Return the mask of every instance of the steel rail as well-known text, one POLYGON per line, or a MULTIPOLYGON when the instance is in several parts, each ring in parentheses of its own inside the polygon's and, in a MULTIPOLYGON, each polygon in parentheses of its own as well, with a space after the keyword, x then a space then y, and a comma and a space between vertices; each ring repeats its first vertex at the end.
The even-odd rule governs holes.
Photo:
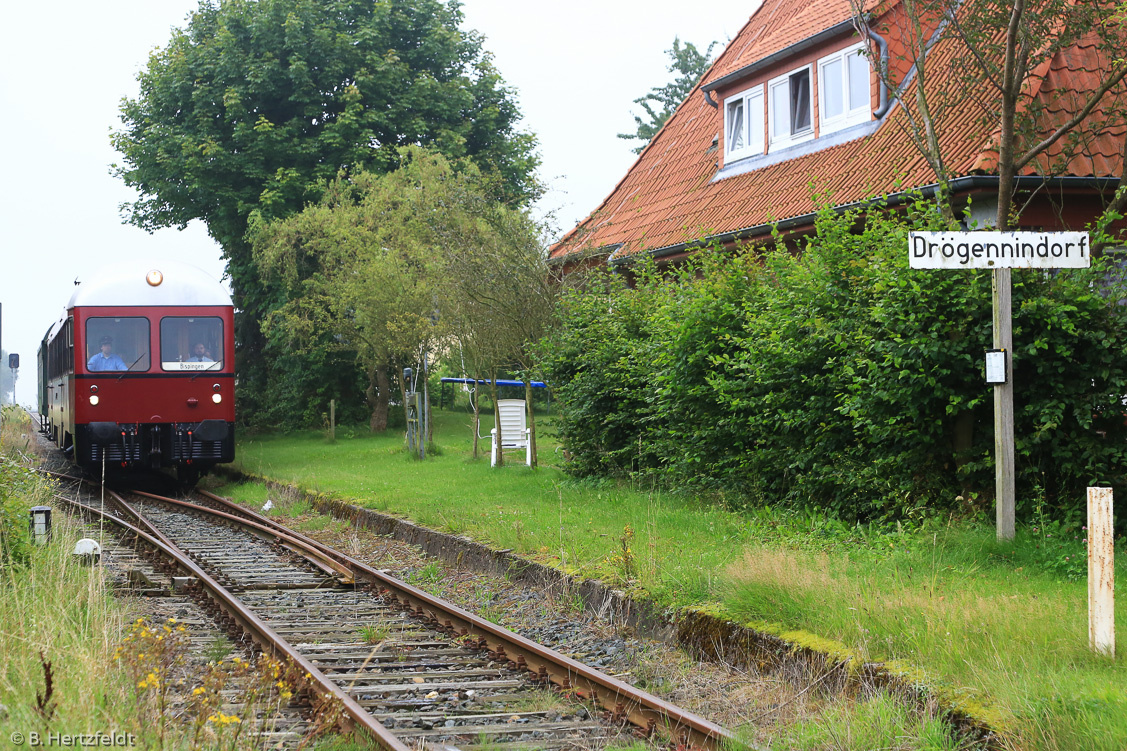
POLYGON ((235 515, 202 507, 198 504, 131 489, 131 493, 196 512, 202 511, 248 528, 263 535, 273 538, 286 545, 294 552, 307 558, 314 564, 331 575, 341 577, 344 584, 353 584, 354 573, 347 565, 337 561, 330 553, 331 548, 324 548, 314 541, 275 523, 265 524, 257 520, 248 521, 235 515))
MULTIPOLYGON (((391 598, 410 608, 434 627, 451 635, 477 638, 477 647, 490 650, 498 659, 506 660, 514 667, 531 671, 543 682, 549 681, 607 709, 617 721, 625 720, 651 734, 658 727, 663 727, 683 744, 706 749, 713 749, 736 741, 732 733, 724 728, 648 693, 431 595, 426 592, 370 567, 360 561, 220 496, 201 490, 193 491, 223 506, 234 514, 245 516, 258 527, 266 527, 294 538, 349 567, 356 581, 366 581, 377 586, 391 598)), ((207 509, 228 518, 229 514, 207 509)), ((194 504, 186 504, 198 508, 207 508, 194 504)))
POLYGON ((341 703, 351 729, 363 728, 379 745, 391 751, 410 751, 412 750, 366 711, 356 700, 333 682, 314 664, 300 653, 230 592, 172 543, 162 534, 154 535, 125 520, 78 501, 60 496, 62 500, 79 509, 110 521, 143 539, 195 578, 205 588, 220 607, 264 649, 290 660, 316 684, 317 689, 341 703))

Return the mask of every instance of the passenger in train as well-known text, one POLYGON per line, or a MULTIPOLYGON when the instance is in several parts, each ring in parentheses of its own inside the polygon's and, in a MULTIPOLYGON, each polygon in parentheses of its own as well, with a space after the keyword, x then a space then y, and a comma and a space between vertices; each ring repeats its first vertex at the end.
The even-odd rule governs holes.
POLYGON ((94 372, 103 371, 127 371, 128 367, 118 354, 112 352, 113 339, 109 336, 104 336, 100 341, 100 351, 94 354, 87 362, 87 370, 94 372))
POLYGON ((205 346, 202 342, 197 342, 193 347, 193 354, 188 358, 187 362, 215 362, 209 355, 205 346))

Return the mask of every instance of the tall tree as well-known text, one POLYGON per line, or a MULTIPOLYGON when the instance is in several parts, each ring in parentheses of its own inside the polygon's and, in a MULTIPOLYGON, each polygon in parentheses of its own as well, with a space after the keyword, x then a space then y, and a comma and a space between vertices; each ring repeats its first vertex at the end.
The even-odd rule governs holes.
MULTIPOLYGON (((968 91, 976 92, 974 127, 987 141, 993 159, 973 167, 977 171, 993 173, 1000 179, 995 224, 1001 230, 1011 228, 1022 207, 1014 205, 1017 174, 1058 175, 1070 162, 1090 156, 1087 150, 1096 140, 1114 134, 1127 154, 1127 142, 1122 125, 1127 108, 1127 36, 1123 32, 1124 6, 1120 0, 1015 0, 1006 4, 988 0, 902 0, 881 33, 892 37, 900 54, 881 66, 875 40, 869 49, 879 77, 904 110, 899 121, 935 174, 942 193, 941 207, 952 217, 949 182, 957 175, 944 149, 951 133, 966 131, 965 104, 968 91), (1042 84, 1059 55, 1068 55, 1077 72, 1067 90, 1049 91, 1042 84), (942 74, 937 65, 955 72, 942 74)), ((850 0, 857 29, 872 40, 863 0, 850 0)), ((1110 215, 1121 214, 1127 206, 1127 188, 1122 188, 1112 201, 1110 215)), ((1120 184, 1127 184, 1127 158, 1120 184)))
MULTIPOLYGON (((494 206, 483 218, 489 231, 476 233, 474 242, 459 241, 452 237, 444 244, 450 248, 446 262, 444 310, 451 330, 474 371, 475 379, 485 375, 495 382, 498 368, 517 368, 525 382, 525 399, 531 438, 532 467, 537 465, 536 432, 531 383, 535 360, 531 349, 547 332, 553 322, 563 282, 559 270, 547 266, 546 244, 542 240, 544 227, 525 213, 494 206)), ((497 400, 494 386, 493 401, 496 409, 497 400)), ((494 424, 501 430, 499 415, 494 424)), ((475 435, 478 416, 475 408, 475 435)))
POLYGON ((618 134, 618 138, 642 141, 640 145, 633 149, 634 153, 640 153, 698 83, 711 64, 711 55, 716 42, 711 42, 703 54, 691 43, 681 43, 679 37, 675 37, 672 48, 666 51, 671 60, 667 71, 678 74, 672 81, 662 86, 652 88, 651 92, 633 101, 645 110, 646 120, 635 114, 636 132, 627 134, 618 134))
MULTIPOLYGON (((255 219, 251 233, 256 260, 267 275, 283 284, 290 301, 275 311, 267 321, 268 332, 280 331, 290 341, 302 347, 326 334, 339 346, 356 352, 370 379, 371 429, 385 428, 390 383, 386 375, 416 361, 421 350, 430 349, 459 321, 458 285, 452 279, 469 268, 453 260, 467 255, 485 260, 473 269, 496 278, 507 273, 502 263, 515 254, 507 249, 521 240, 527 245, 527 227, 532 226, 522 211, 505 206, 497 199, 498 185, 469 162, 456 167, 439 154, 414 147, 400 150, 400 168, 384 175, 362 172, 336 178, 328 187, 319 202, 286 219, 270 221, 255 219)), ((494 319, 482 324, 504 330, 511 321, 494 319)))
MULTIPOLYGON (((905 51, 897 64, 875 65, 884 84, 899 98, 904 110, 898 120, 937 176, 940 207, 949 219, 954 217, 950 180, 960 172, 997 176, 995 227, 1001 231, 1015 228, 1024 210, 1019 200, 1032 201, 1053 176, 1064 174, 1106 176, 1106 146, 1114 141, 1122 163, 1118 189, 1096 219, 1093 246, 1099 248, 1115 240, 1107 230, 1127 209, 1127 134, 1122 126, 1127 109, 1127 38, 1122 0, 903 0, 888 13, 893 20, 883 32, 896 37, 896 47, 905 51), (985 146, 974 165, 954 165, 944 149, 952 134, 968 133, 985 146), (1039 181, 1038 189, 1019 194, 1019 174, 1039 181)), ((994 387, 996 489, 999 540, 1014 538, 1014 487, 1013 378, 994 387)), ((1013 343, 1009 309, 1012 283, 1012 269, 1000 268, 992 272, 994 295, 993 347, 1007 352, 1007 370, 1012 364, 1013 343)), ((861 0, 850 0, 855 25, 860 33, 875 40, 861 0)), ((956 420, 957 444, 965 444, 974 419, 966 409, 956 420)), ((876 45, 869 46, 872 59, 877 60, 876 45)))
POLYGON ((324 184, 340 173, 362 168, 381 173, 398 166, 398 148, 415 143, 432 147, 454 158, 468 157, 484 171, 496 174, 507 201, 523 205, 537 196, 535 137, 517 130, 520 111, 476 33, 461 30, 462 14, 458 0, 203 0, 184 28, 175 30, 167 46, 154 52, 139 77, 140 95, 121 103, 122 128, 111 137, 124 162, 116 172, 141 198, 122 207, 128 222, 149 230, 202 219, 225 253, 238 312, 236 330, 244 408, 254 409, 256 393, 267 394, 267 366, 259 322, 285 301, 285 288, 263 284, 245 232, 253 211, 265 220, 288 216, 320 197, 324 184))

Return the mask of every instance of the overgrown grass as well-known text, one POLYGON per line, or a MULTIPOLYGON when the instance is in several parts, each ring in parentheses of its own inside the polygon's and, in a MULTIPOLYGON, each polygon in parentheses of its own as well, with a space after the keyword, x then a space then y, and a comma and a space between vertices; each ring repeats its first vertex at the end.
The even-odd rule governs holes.
POLYGON ((885 751, 914 750, 925 751, 958 751, 959 746, 944 723, 934 718, 922 718, 886 693, 882 692, 868 700, 831 709, 815 723, 799 723, 785 731, 781 739, 772 744, 772 748, 794 751, 812 751, 824 749, 839 751, 871 751, 876 748, 885 751))
MULTIPOLYGON (((0 702, 8 710, 0 715, 0 737, 6 745, 14 733, 46 732, 83 733, 120 731, 136 733, 131 692, 124 675, 111 660, 127 617, 124 607, 110 596, 100 568, 81 565, 70 553, 81 532, 67 517, 57 512, 53 518, 53 540, 46 546, 31 547, 24 539, 0 552, 0 702), (52 687, 46 687, 48 664, 52 687)), ((4 409, 0 461, 0 504, 12 513, 7 537, 10 542, 14 532, 25 536, 28 508, 34 505, 56 506, 50 482, 32 473, 24 456, 31 445, 31 423, 25 412, 4 409)))
MULTIPOLYGON (((737 515, 707 500, 605 483, 571 481, 552 465, 556 445, 541 432, 541 470, 532 471, 517 463, 491 470, 486 452, 477 462, 470 459, 469 417, 464 413, 436 412, 435 440, 442 454, 422 462, 406 458, 399 433, 373 437, 358 431, 327 446, 319 433, 254 436, 239 444, 239 464, 248 471, 317 492, 326 492, 439 529, 467 535, 583 577, 594 577, 631 589, 665 606, 721 606, 719 611, 793 639, 863 660, 889 661, 911 682, 927 685, 973 714, 992 721, 1016 747, 1050 749, 1127 747, 1127 665, 1122 647, 1114 661, 1088 652, 1083 531, 1059 526, 1021 527, 1015 545, 999 545, 989 524, 927 519, 899 528, 853 527, 824 516, 760 508, 737 515)), ((945 748, 932 744, 933 728, 923 721, 904 724, 879 703, 862 710, 872 716, 830 721, 823 730, 868 738, 856 723, 900 728, 914 737, 912 748, 945 748)), ((242 501, 262 506, 268 496, 265 487, 251 484, 220 489, 242 501)), ((839 747, 815 730, 803 729, 792 737, 802 748, 839 747)), ((1117 576, 1127 576, 1127 554, 1120 541, 1117 576)), ((1117 633, 1127 633, 1127 619, 1119 608, 1117 633)))
MULTIPOLYGON (((1122 657, 1113 661, 1088 651, 1086 589, 1028 566, 1014 565, 1014 546, 998 546, 987 529, 932 534, 932 548, 904 546, 885 554, 863 549, 852 554, 831 554, 753 546, 730 569, 724 597, 729 609, 746 620, 764 620, 828 637, 851 647, 863 659, 897 658, 906 677, 933 682, 950 701, 1024 740, 1024 746, 1047 748, 1123 748, 1127 733, 1127 675, 1122 657)), ((1121 634, 1127 622, 1121 615, 1118 625, 1121 634)))
MULTIPOLYGON (((187 663, 189 639, 185 628, 174 619, 155 624, 137 616, 128 600, 114 598, 102 568, 71 555, 76 541, 90 532, 64 512, 50 481, 32 471, 27 453, 34 445, 34 426, 23 411, 4 409, 0 450, 0 507, 14 515, 0 518, 18 531, 26 530, 28 506, 53 506, 51 541, 37 546, 8 529, 3 538, 7 541, 0 554, 0 748, 52 744, 49 733, 80 737, 53 741, 58 745, 109 745, 170 749, 243 749, 263 747, 256 733, 270 723, 277 704, 288 699, 297 681, 282 665, 261 657, 254 666, 237 658, 220 664, 233 645, 219 638, 205 649, 212 661, 204 676, 187 663)), ((337 720, 331 709, 315 716, 310 739, 337 720)))

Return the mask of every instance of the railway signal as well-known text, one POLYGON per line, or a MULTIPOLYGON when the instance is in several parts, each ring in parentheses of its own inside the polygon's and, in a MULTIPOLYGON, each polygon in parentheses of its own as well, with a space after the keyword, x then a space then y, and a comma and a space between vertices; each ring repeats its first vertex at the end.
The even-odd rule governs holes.
POLYGON ((10 353, 9 356, 8 367, 11 369, 13 378, 12 385, 12 405, 16 405, 16 390, 15 388, 18 377, 19 361, 19 355, 15 353, 10 353))

